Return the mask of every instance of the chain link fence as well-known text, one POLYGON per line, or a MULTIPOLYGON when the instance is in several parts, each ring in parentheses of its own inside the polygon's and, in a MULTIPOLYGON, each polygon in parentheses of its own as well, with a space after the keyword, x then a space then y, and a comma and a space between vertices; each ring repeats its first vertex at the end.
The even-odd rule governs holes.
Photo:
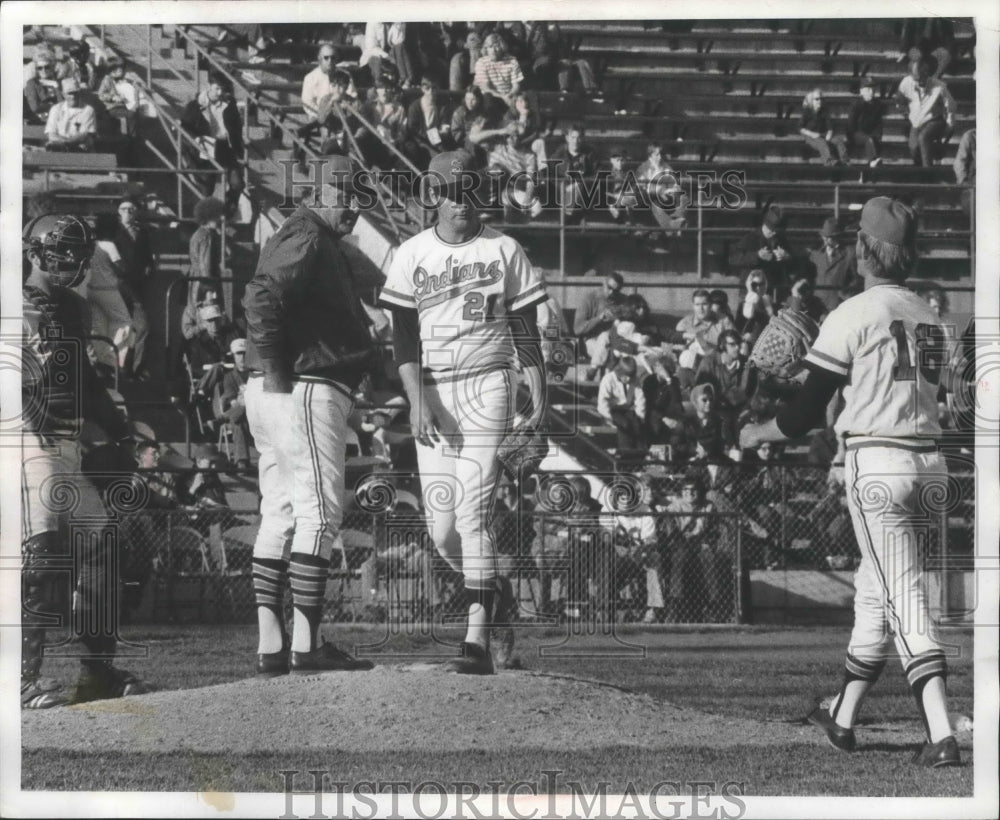
MULTIPOLYGON (((692 475, 667 469, 612 476, 600 484, 592 475, 542 475, 530 496, 509 492, 495 505, 491 526, 501 574, 510 578, 519 602, 519 620, 544 624, 574 621, 598 626, 632 622, 690 624, 751 622, 769 590, 801 600, 798 608, 831 607, 849 611, 852 595, 851 576, 860 559, 843 486, 829 482, 830 468, 762 463, 692 475), (828 589, 837 589, 839 597, 828 601, 828 589)), ((259 517, 256 511, 211 509, 134 512, 119 518, 123 611, 127 620, 146 622, 255 623, 251 558, 259 517)), ((384 623, 397 630, 409 624, 456 621, 466 614, 461 579, 434 551, 422 512, 405 505, 396 506, 390 492, 382 508, 352 506, 345 519, 329 573, 325 617, 326 621, 384 623)), ((949 475, 949 494, 927 518, 921 544, 934 569, 963 569, 972 554, 974 515, 972 474, 949 475)))

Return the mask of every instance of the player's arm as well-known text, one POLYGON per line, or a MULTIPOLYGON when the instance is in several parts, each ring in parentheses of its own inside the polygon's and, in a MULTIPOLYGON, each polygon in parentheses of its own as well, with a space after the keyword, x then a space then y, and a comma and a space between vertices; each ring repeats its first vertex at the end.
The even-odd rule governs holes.
POLYGON ((545 371, 540 342, 540 336, 537 324, 537 303, 512 312, 509 322, 517 353, 525 380, 529 388, 533 410, 526 421, 526 428, 533 430, 538 429, 544 420, 546 411, 545 371))
POLYGON ((410 417, 412 433, 417 441, 424 446, 430 446, 440 438, 440 426, 434 409, 424 401, 420 363, 419 321, 418 312, 415 308, 405 308, 390 304, 393 320, 393 337, 394 357, 405 392, 410 404, 410 417))
POLYGON ((312 234, 305 235, 288 233, 265 261, 266 269, 258 271, 246 288, 243 302, 245 310, 249 338, 254 342, 264 375, 264 392, 291 393, 294 363, 288 350, 287 337, 287 304, 297 285, 306 278, 316 247, 317 237, 312 234))
POLYGON ((780 408, 774 419, 764 423, 747 425, 740 432, 740 446, 745 449, 754 448, 762 442, 780 442, 799 438, 815 428, 825 426, 825 412, 828 404, 837 390, 847 382, 847 376, 819 366, 807 361, 808 375, 802 389, 794 399, 780 408))

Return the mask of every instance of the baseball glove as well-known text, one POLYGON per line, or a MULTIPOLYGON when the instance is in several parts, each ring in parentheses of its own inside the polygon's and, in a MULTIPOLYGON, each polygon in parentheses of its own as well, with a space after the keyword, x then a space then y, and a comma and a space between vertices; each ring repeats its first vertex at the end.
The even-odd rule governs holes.
POLYGON ((517 430, 508 434, 501 443, 497 455, 499 461, 503 470, 511 479, 520 483, 535 472, 548 453, 548 444, 545 436, 539 432, 526 430, 517 430))
POLYGON ((762 331, 755 344, 750 356, 750 362, 765 379, 776 385, 789 386, 801 384, 805 370, 802 362, 818 335, 819 328, 815 321, 802 312, 785 308, 779 311, 762 331))

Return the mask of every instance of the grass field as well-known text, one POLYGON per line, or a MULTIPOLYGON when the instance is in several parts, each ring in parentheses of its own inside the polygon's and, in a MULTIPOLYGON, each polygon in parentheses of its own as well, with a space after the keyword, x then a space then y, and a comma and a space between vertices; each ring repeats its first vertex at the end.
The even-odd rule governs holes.
MULTIPOLYGON (((747 795, 971 796, 973 784, 972 754, 966 738, 963 767, 929 772, 909 765, 909 755, 922 736, 916 708, 897 664, 889 667, 864 708, 858 730, 860 752, 849 756, 830 749, 817 731, 803 733, 803 742, 780 746, 739 742, 718 749, 688 742, 682 737, 654 754, 628 743, 594 748, 581 736, 578 748, 561 753, 538 749, 456 752, 412 747, 378 755, 338 751, 333 737, 329 753, 289 750, 261 753, 193 754, 189 752, 154 754, 77 752, 50 748, 24 750, 21 785, 28 790, 235 791, 282 791, 281 769, 326 769, 339 779, 442 779, 478 782, 539 780, 541 770, 561 770, 561 780, 622 788, 631 781, 638 790, 663 780, 741 782, 747 795), (890 743, 877 727, 892 727, 890 743)), ((847 631, 844 627, 788 628, 784 627, 697 630, 629 629, 621 639, 644 647, 643 658, 625 659, 609 654, 621 647, 611 636, 577 638, 558 649, 575 657, 541 656, 542 646, 558 646, 562 633, 554 629, 521 631, 519 653, 529 669, 589 678, 623 687, 673 705, 724 718, 758 721, 761 739, 777 724, 803 718, 818 697, 836 693, 847 631)), ((121 664, 165 690, 183 690, 240 680, 251 675, 256 629, 248 627, 132 627, 125 638, 149 647, 148 658, 130 658, 121 664)), ((972 632, 954 631, 947 634, 958 655, 950 661, 949 689, 952 711, 973 714, 972 632)), ((371 643, 379 636, 369 628, 327 628, 328 636, 345 646, 371 643)), ((418 653, 431 645, 426 636, 395 636, 381 648, 386 651, 418 653)), ((76 674, 74 660, 50 659, 45 672, 69 684, 76 674)))

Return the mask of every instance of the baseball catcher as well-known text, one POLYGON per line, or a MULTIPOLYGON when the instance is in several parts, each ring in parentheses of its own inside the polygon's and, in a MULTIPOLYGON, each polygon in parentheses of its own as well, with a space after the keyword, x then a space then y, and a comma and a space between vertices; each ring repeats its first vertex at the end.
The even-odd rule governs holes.
POLYGON ((749 360, 761 378, 762 387, 780 390, 797 387, 802 384, 807 373, 804 364, 804 360, 819 333, 819 328, 815 321, 803 312, 785 308, 777 313, 765 327, 756 341, 749 360))
POLYGON ((43 215, 30 222, 23 233, 24 251, 32 269, 23 287, 22 438, 22 640, 21 707, 36 709, 145 692, 146 688, 135 676, 111 666, 116 650, 114 543, 108 531, 107 512, 95 486, 82 475, 79 433, 85 419, 103 429, 111 441, 131 442, 127 425, 95 373, 86 353, 85 302, 73 289, 86 274, 94 244, 93 234, 84 220, 72 215, 43 215), (67 698, 54 682, 40 677, 47 626, 68 622, 71 609, 74 635, 80 642, 82 670, 74 691, 67 698))

